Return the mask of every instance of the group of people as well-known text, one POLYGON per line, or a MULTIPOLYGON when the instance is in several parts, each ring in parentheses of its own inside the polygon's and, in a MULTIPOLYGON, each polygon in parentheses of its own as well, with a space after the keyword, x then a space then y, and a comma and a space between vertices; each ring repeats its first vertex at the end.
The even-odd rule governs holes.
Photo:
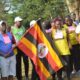
MULTIPOLYGON (((55 18, 50 21, 44 21, 42 22, 42 26, 45 30, 46 34, 50 36, 50 37, 54 42, 54 44, 56 48, 59 52, 64 63, 64 67, 57 72, 53 74, 52 75, 52 80, 55 80, 55 75, 57 75, 58 80, 63 80, 62 73, 64 71, 65 71, 67 75, 67 79, 70 80, 71 80, 71 74, 76 73, 80 71, 80 25, 79 20, 76 20, 76 15, 74 14, 70 15, 72 16, 67 16, 63 19, 59 17, 55 18)), ((22 24, 23 19, 22 18, 18 16, 19 17, 15 17, 14 21, 14 25, 10 27, 9 28, 6 22, 6 21, 1 20, 0 23, 0 66, 1 80, 14 80, 15 75, 17 78, 17 80, 22 80, 22 69, 21 60, 23 56, 24 67, 25 69, 25 78, 26 76, 25 80, 29 80, 28 74, 29 70, 29 60, 28 56, 23 53, 17 46, 20 40, 28 30, 26 30, 24 26, 22 24)), ((40 80, 38 75, 35 69, 35 67, 32 60, 31 59, 32 67, 33 67, 32 72, 31 80, 40 80)), ((30 28, 34 27, 34 25, 36 22, 36 20, 32 20, 30 23, 30 28)))
POLYGON ((24 34, 26 30, 24 26, 22 26, 22 20, 24 20, 20 17, 15 17, 14 21, 14 25, 10 27, 8 27, 8 23, 7 25, 6 21, 1 20, 0 23, 0 66, 1 80, 14 80, 15 75, 17 78, 17 80, 22 80, 22 69, 21 60, 23 56, 23 60, 25 69, 25 73, 26 79, 24 80, 28 80, 28 66, 29 68, 28 57, 19 49, 18 49, 17 45, 19 41, 24 34))
MULTIPOLYGON (((56 47, 59 52, 64 63, 64 67, 61 69, 56 73, 57 75, 58 80, 64 80, 62 76, 62 72, 66 71, 64 72, 66 72, 67 80, 71 80, 71 75, 74 74, 79 73, 80 71, 80 25, 79 20, 76 20, 76 14, 72 13, 72 14, 67 16, 63 19, 60 17, 55 18, 52 20, 50 21, 52 22, 46 21, 45 20, 42 24, 45 28, 46 33, 51 37, 54 42, 55 47, 56 47)), ((55 74, 53 74, 53 80, 55 80, 54 78, 55 74)))

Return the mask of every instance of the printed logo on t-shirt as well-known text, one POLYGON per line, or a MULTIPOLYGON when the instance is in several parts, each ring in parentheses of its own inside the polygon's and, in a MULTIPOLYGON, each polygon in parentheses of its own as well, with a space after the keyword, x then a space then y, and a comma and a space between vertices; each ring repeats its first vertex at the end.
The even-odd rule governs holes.
POLYGON ((54 36, 54 39, 62 39, 63 37, 63 33, 61 31, 57 31, 54 36))
POLYGON ((70 26, 69 28, 68 26, 68 31, 70 32, 75 31, 75 27, 70 26))
POLYGON ((7 44, 11 42, 11 41, 8 35, 4 36, 3 35, 4 43, 7 44))

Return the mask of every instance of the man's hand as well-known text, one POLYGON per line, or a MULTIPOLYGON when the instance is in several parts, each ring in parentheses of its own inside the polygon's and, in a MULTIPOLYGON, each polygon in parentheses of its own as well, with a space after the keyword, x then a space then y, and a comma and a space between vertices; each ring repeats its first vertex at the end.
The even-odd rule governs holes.
POLYGON ((13 49, 18 45, 14 44, 12 45, 12 49, 13 49))
POLYGON ((70 44, 69 43, 69 48, 72 49, 72 45, 70 44))

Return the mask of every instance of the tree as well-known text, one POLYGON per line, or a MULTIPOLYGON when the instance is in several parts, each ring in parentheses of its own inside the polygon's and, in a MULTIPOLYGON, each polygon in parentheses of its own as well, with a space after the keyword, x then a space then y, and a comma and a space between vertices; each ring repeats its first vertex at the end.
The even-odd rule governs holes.
POLYGON ((79 17, 79 13, 80 5, 79 7, 80 1, 80 0, 66 0, 66 3, 69 9, 70 13, 75 13, 77 17, 78 20, 79 17))
POLYGON ((12 0, 13 6, 17 7, 15 8, 19 10, 18 11, 16 14, 22 16, 25 20, 25 22, 28 22, 32 20, 33 19, 38 19, 40 17, 44 19, 42 20, 46 19, 50 19, 59 15, 62 16, 66 15, 66 13, 68 13, 67 7, 66 6, 64 0, 22 0, 24 1, 18 0, 12 0))
POLYGON ((1 0, 0 1, 0 19, 4 18, 4 2, 3 4, 1 0))
POLYGON ((8 23, 12 23, 12 19, 11 21, 12 18, 12 15, 10 14, 8 14, 8 12, 10 9, 11 8, 8 2, 8 0, 0 0, 0 20, 5 20, 10 22, 8 23))
POLYGON ((68 12, 67 6, 66 5, 64 1, 65 0, 8 0, 10 4, 10 9, 8 10, 14 12, 11 14, 6 13, 5 15, 8 16, 6 18, 8 19, 6 19, 11 25, 15 16, 22 16, 20 17, 24 18, 24 23, 30 22, 32 19, 37 19, 41 17, 43 20, 47 19, 51 19, 57 16, 65 16, 68 12))

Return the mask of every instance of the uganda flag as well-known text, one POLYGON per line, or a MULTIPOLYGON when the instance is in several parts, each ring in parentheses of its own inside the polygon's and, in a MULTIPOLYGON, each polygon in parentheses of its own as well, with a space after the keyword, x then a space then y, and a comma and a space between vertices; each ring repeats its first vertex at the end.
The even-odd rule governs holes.
POLYGON ((18 46, 27 56, 31 58, 35 66, 36 71, 38 74, 40 78, 40 80, 47 80, 51 75, 51 74, 56 72, 63 67, 63 65, 57 53, 57 49, 56 51, 55 46, 50 42, 52 42, 49 37, 47 34, 46 36, 46 34, 42 28, 38 23, 35 23, 34 27, 31 28, 20 41, 18 45, 18 46))

